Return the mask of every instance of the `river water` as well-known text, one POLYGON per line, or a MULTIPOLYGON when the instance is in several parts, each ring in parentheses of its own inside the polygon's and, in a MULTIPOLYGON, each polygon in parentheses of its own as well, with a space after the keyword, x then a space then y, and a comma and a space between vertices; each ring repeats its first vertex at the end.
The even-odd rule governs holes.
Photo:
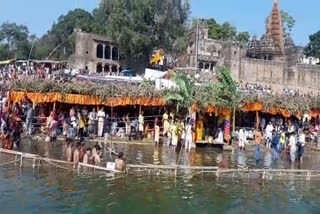
MULTIPOLYGON (((153 176, 134 174, 124 175, 110 179, 107 175, 79 174, 50 167, 31 168, 27 167, 21 168, 12 164, 0 168, 0 203, 1 213, 138 213, 222 213, 279 213, 320 213, 320 182, 313 180, 309 181, 293 179, 277 180, 217 178, 211 175, 196 175, 191 178, 179 178, 175 180, 173 177, 153 176)), ((298 168, 319 169, 319 154, 308 152, 302 163, 291 164, 284 153, 279 160, 270 159, 270 151, 265 151, 260 162, 256 163, 253 157, 253 151, 245 151, 225 152, 216 148, 200 148, 190 153, 182 152, 180 164, 193 165, 208 165, 213 166, 223 162, 226 167, 231 168, 298 168)), ((156 149, 149 145, 136 145, 116 144, 114 149, 126 152, 129 163, 174 164, 178 154, 165 146, 156 149)), ((24 141, 20 149, 31 152, 48 153, 50 157, 61 157, 64 147, 61 143, 51 147, 43 142, 24 141)), ((107 146, 103 146, 103 162, 114 159, 107 151, 107 146)))

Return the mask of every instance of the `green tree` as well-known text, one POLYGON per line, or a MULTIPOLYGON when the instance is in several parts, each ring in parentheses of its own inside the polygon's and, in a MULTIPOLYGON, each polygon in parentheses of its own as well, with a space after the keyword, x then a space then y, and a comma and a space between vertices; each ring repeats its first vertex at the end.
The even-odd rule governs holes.
POLYGON ((235 128, 236 113, 235 115, 235 113, 240 103, 242 98, 241 94, 238 89, 238 85, 237 83, 232 77, 229 69, 225 67, 224 67, 219 70, 218 69, 217 76, 218 81, 217 83, 213 85, 213 98, 217 104, 218 106, 225 107, 232 109, 233 113, 232 112, 233 118, 233 124, 232 126, 234 132, 235 128))
POLYGON ((294 27, 296 22, 294 18, 288 13, 282 10, 281 9, 281 14, 283 26, 283 30, 285 35, 284 36, 286 37, 291 36, 292 30, 294 27))
POLYGON ((237 32, 237 31, 236 27, 232 25, 228 22, 225 22, 221 24, 217 23, 215 19, 213 18, 209 18, 211 19, 202 19, 202 21, 207 23, 208 27, 208 34, 209 38, 217 40, 236 40, 242 42, 248 42, 250 38, 250 36, 248 32, 237 32))
POLYGON ((154 0, 137 0, 133 1, 129 0, 109 0, 113 2, 112 7, 112 11, 108 19, 108 32, 119 47, 122 54, 125 58, 125 63, 127 67, 139 68, 139 66, 144 67, 148 64, 152 51, 161 48, 167 53, 173 50, 173 44, 178 38, 186 33, 186 24, 189 12, 189 8, 188 5, 182 4, 183 0, 166 0, 162 1, 154 0))
POLYGON ((0 60, 3 60, 8 59, 9 55, 8 57, 8 49, 9 49, 7 44, 1 44, 0 47, 0 60))
POLYGON ((305 53, 307 56, 311 56, 316 58, 320 58, 320 31, 317 32, 309 36, 309 40, 310 40, 308 44, 305 49, 305 53))
POLYGON ((191 107, 194 102, 195 90, 195 88, 194 81, 188 77, 183 73, 176 73, 173 78, 174 81, 176 85, 176 88, 165 93, 164 99, 168 102, 176 105, 178 114, 180 111, 182 109, 185 114, 186 110, 190 113, 191 113, 191 107))
POLYGON ((240 42, 246 43, 250 40, 250 36, 248 32, 239 32, 237 36, 236 35, 236 40, 240 42))
POLYGON ((201 21, 206 21, 208 25, 208 34, 209 38, 215 39, 218 40, 231 40, 235 39, 237 32, 236 33, 236 28, 229 23, 230 22, 225 22, 221 25, 218 23, 217 23, 215 19, 211 18, 212 19, 204 19, 201 21))
POLYGON ((113 7, 114 3, 114 0, 101 0, 99 4, 99 7, 93 10, 92 13, 96 23, 98 24, 99 28, 98 30, 97 28, 97 32, 102 33, 106 33, 108 22, 108 20, 112 12, 113 7))
POLYGON ((54 23, 52 27, 36 44, 35 51, 35 55, 39 58, 44 59, 49 56, 52 51, 55 50, 52 56, 53 59, 62 60, 68 59, 68 58, 73 52, 74 46, 74 42, 71 36, 76 28, 78 28, 85 32, 94 32, 98 31, 98 25, 95 21, 94 17, 88 12, 79 8, 74 10, 70 11, 65 15, 63 15, 58 18, 57 23, 54 23), (56 47, 60 47, 56 50, 55 49, 56 47))
POLYGON ((0 27, 0 42, 2 43, 1 47, 2 51, 2 59, 15 58, 20 58, 24 59, 27 58, 31 47, 30 45, 29 38, 29 31, 27 27, 23 25, 17 25, 16 23, 12 23, 4 22, 0 27), (7 52, 7 56, 4 56, 3 52, 7 52))

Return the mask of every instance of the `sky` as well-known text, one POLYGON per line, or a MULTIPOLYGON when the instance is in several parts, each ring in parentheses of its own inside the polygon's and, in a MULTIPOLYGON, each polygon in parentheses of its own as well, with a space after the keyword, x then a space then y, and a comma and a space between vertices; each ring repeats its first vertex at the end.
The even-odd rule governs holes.
MULTIPOLYGON (((77 8, 81 8, 91 12, 98 4, 99 0, 1 0, 2 4, 1 3, 0 23, 7 21, 14 22, 28 26, 31 33, 40 36, 46 33, 61 14, 65 14, 70 10, 77 8)), ((191 4, 191 17, 208 18, 213 17, 219 22, 229 21, 232 24, 240 31, 248 31, 251 35, 255 35, 259 37, 265 32, 265 18, 270 14, 273 0, 190 0, 191 4)), ((281 9, 292 15, 296 19, 296 24, 292 34, 294 40, 297 45, 306 45, 309 39, 309 35, 314 33, 320 30, 320 15, 319 11, 320 5, 320 0, 279 0, 281 9)))

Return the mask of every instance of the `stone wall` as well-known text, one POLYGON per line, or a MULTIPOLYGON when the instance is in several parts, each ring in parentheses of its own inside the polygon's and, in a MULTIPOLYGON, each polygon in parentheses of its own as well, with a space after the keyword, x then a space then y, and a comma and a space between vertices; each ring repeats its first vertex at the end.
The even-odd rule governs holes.
POLYGON ((94 34, 82 32, 76 32, 75 37, 75 49, 74 53, 70 56, 69 61, 69 67, 73 69, 89 70, 91 74, 97 72, 97 66, 100 65, 102 66, 102 71, 107 72, 119 72, 121 66, 120 64, 118 50, 116 50, 117 54, 117 59, 115 60, 105 57, 105 48, 108 47, 110 48, 110 58, 112 54, 113 47, 117 49, 113 44, 111 39, 105 36, 94 34), (97 49, 98 45, 102 46, 103 48, 101 55, 103 57, 97 58, 97 49))
POLYGON ((320 90, 320 65, 310 65, 300 64, 303 56, 304 48, 295 46, 293 42, 294 41, 286 40, 284 52, 285 57, 277 59, 266 60, 258 59, 250 59, 246 56, 248 45, 232 41, 219 41, 208 38, 208 32, 207 25, 200 23, 199 29, 198 60, 196 60, 196 31, 195 27, 190 34, 191 40, 188 47, 187 52, 179 61, 178 66, 190 70, 190 72, 195 73, 200 72, 200 76, 208 77, 209 72, 203 72, 203 69, 198 69, 200 63, 209 64, 209 65, 213 64, 217 67, 210 73, 215 79, 215 71, 221 67, 225 66, 230 68, 231 73, 235 80, 239 81, 257 83, 264 85, 270 85, 278 91, 281 91, 285 87, 305 91, 316 90, 320 90), (194 63, 198 61, 198 65, 194 63))
POLYGON ((283 84, 283 78, 284 64, 283 62, 269 61, 265 60, 247 59, 243 59, 240 66, 241 71, 239 72, 240 74, 240 80, 243 80, 249 82, 264 82, 270 84, 283 84))
POLYGON ((298 89, 303 91, 320 90, 320 65, 314 65, 298 64, 298 59, 301 54, 299 51, 295 51, 288 55, 287 60, 281 61, 272 60, 250 59, 245 57, 246 49, 239 45, 229 44, 225 44, 223 48, 224 65, 230 68, 232 76, 238 81, 257 83, 260 83, 264 85, 271 85, 278 89, 285 87, 298 89))
POLYGON ((298 87, 302 87, 308 89, 313 89, 320 90, 320 66, 318 65, 308 65, 298 64, 296 67, 296 84, 298 87))

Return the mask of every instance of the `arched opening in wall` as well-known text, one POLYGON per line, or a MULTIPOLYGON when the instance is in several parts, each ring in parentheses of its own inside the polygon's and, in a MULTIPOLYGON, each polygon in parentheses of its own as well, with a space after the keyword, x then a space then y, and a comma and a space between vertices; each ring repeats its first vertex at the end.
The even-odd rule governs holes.
POLYGON ((105 59, 111 59, 111 48, 108 44, 105 48, 105 59))
POLYGON ((198 66, 199 69, 203 69, 204 65, 203 66, 203 62, 200 62, 198 66))
POLYGON ((271 55, 269 55, 268 58, 268 60, 273 60, 273 56, 271 55))
POLYGON ((112 67, 112 73, 115 74, 117 73, 117 67, 118 66, 114 65, 112 67))
POLYGON ((216 62, 213 62, 212 64, 211 62, 210 71, 215 71, 216 62))
POLYGON ((97 64, 96 71, 97 73, 101 73, 103 69, 101 64, 99 64, 101 63, 97 64))
POLYGON ((103 58, 103 46, 100 44, 97 46, 96 53, 97 58, 103 58))
POLYGON ((205 65, 205 70, 209 70, 210 66, 209 62, 208 64, 207 62, 205 65))
POLYGON ((109 64, 105 64, 104 67, 104 72, 110 72, 110 65, 109 64))
POLYGON ((114 47, 112 49, 112 60, 118 61, 118 48, 114 47))

